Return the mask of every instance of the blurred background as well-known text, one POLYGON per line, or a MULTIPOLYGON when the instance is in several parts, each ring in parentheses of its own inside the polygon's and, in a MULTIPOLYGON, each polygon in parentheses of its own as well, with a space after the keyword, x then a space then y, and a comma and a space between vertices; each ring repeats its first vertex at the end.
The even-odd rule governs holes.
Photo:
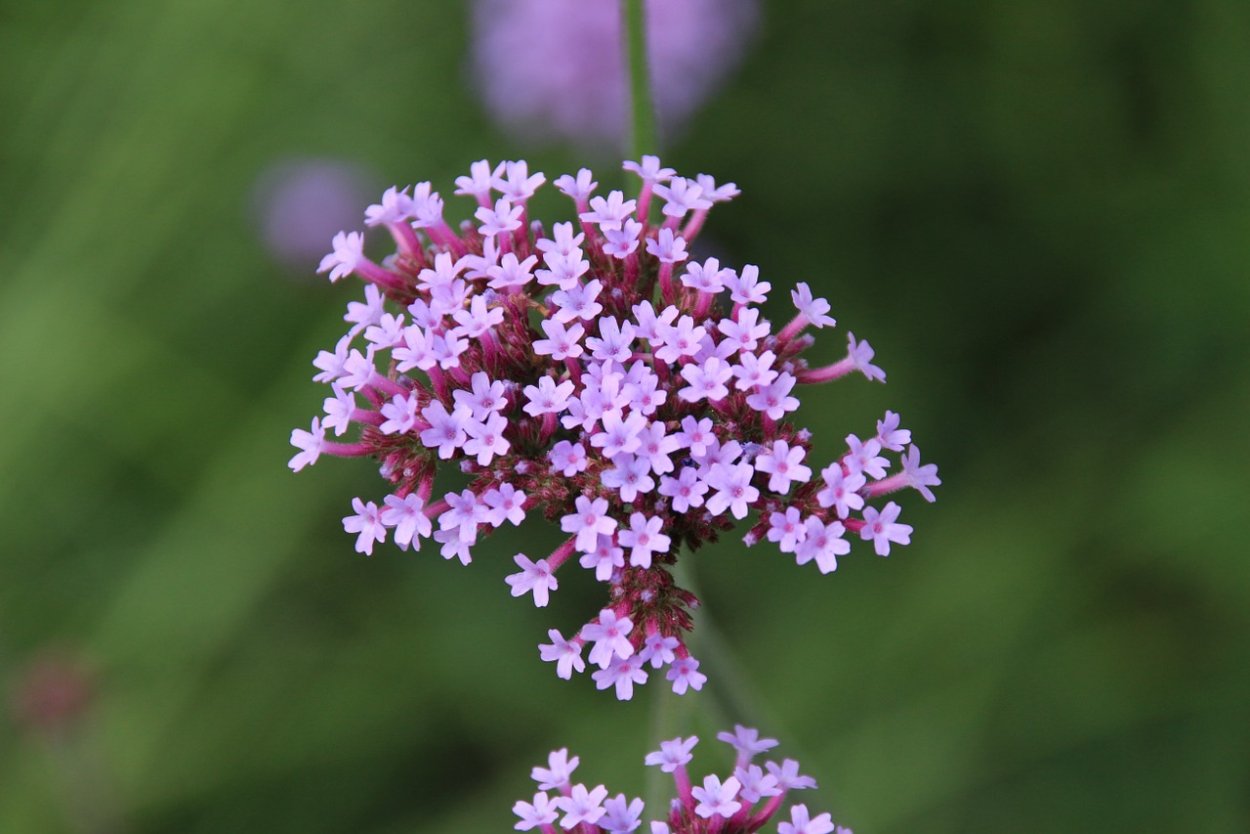
MULTIPOLYGON (((759 724, 822 783, 808 803, 861 832, 1250 830, 1250 563, 1246 554, 1250 400, 1250 7, 1240 0, 775 2, 751 13, 706 4, 667 36, 694 66, 722 66, 668 116, 664 162, 739 183, 744 196, 712 213, 707 242, 729 264, 756 263, 779 290, 803 279, 831 300, 841 326, 871 339, 890 384, 850 381, 809 394, 800 417, 814 430, 820 460, 891 407, 945 479, 935 506, 905 497, 915 542, 885 561, 860 548, 825 578, 764 546, 750 551, 731 539, 693 559, 707 608, 754 689, 759 724)), ((592 582, 567 581, 545 611, 509 597, 503 579, 518 541, 490 541, 469 568, 388 547, 362 558, 340 527, 352 496, 382 494, 372 464, 331 459, 294 477, 287 435, 321 409, 310 360, 343 331, 342 308, 360 289, 313 276, 333 230, 361 228, 361 210, 387 185, 431 179, 458 220, 472 207, 449 192, 472 160, 526 157, 550 178, 592 163, 606 186, 622 181, 612 139, 543 135, 554 116, 492 116, 485 76, 525 79, 528 35, 494 69, 480 70, 482 27, 506 12, 438 2, 244 0, 0 1, 0 495, 0 833, 448 832, 512 830, 511 803, 532 793, 528 769, 561 745, 581 754, 583 779, 640 794, 652 698, 620 704, 585 678, 560 682, 534 649, 549 627, 575 628, 602 597, 592 582)), ((714 736, 714 680, 692 703, 688 731, 714 736)), ((702 770, 729 764, 714 741, 695 760, 702 770)), ((843 351, 840 332, 817 342, 831 360, 843 351)), ((547 218, 568 211, 549 197, 547 218)))

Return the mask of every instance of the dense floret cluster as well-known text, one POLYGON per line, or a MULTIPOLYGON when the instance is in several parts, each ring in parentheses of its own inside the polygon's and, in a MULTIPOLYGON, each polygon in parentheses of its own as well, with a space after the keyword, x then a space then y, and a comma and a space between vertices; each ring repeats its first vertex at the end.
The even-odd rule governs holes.
POLYGON ((364 301, 348 304, 349 331, 332 350, 317 355, 315 380, 331 386, 324 416, 292 434, 297 471, 326 455, 375 458, 390 489, 380 503, 355 498, 344 525, 363 554, 387 539, 414 551, 431 538, 445 558, 470 563, 474 545, 492 531, 540 514, 568 537, 546 558, 514 557, 518 572, 507 578, 513 593, 545 606, 567 562, 574 561, 608 586, 609 603, 570 639, 553 630, 540 652, 563 679, 586 669, 585 645, 597 685, 624 699, 654 671, 663 669, 676 692, 700 688, 705 678, 683 642, 697 599, 674 584, 670 569, 682 549, 693 550, 755 513, 747 542, 766 538, 798 561, 828 574, 858 537, 882 555, 909 541, 912 527, 899 522, 900 505, 877 500, 904 487, 918 490, 929 501, 938 479, 892 411, 868 434, 846 436, 847 452, 816 473, 809 463, 810 434, 791 421, 802 385, 828 382, 857 372, 871 380, 885 380, 869 344, 849 333, 846 357, 824 367, 809 367, 802 354, 813 342, 807 330, 834 326, 829 304, 801 282, 790 294, 796 312, 779 330, 762 316, 770 285, 751 264, 737 270, 687 254, 713 205, 738 195, 734 184, 719 185, 707 175, 684 179, 652 157, 623 165, 642 180, 636 200, 617 190, 596 197, 597 184, 585 168, 554 183, 576 203, 576 221, 545 226, 528 218, 527 203, 546 178, 523 162, 475 163, 455 191, 477 200, 476 221, 453 231, 430 184, 390 189, 366 213, 366 225, 388 229, 398 250, 380 262, 365 256, 363 233, 339 233, 319 269, 334 281, 353 273, 366 282, 364 301), (463 488, 435 497, 435 475, 450 468, 468 477, 463 488), (354 427, 359 435, 351 442, 331 441, 354 427))
MULTIPOLYGON (((649 834, 750 834, 761 829, 777 816, 790 791, 815 788, 815 780, 799 772, 798 762, 792 759, 752 764, 754 757, 778 745, 776 739, 760 738, 758 731, 738 725, 733 732, 719 732, 718 739, 731 745, 737 754, 732 774, 722 780, 718 775, 707 775, 700 785, 693 783, 687 769, 698 738, 693 736, 662 742, 659 750, 645 756, 645 765, 658 767, 673 777, 677 794, 666 811, 650 823, 649 834)), ((533 767, 532 776, 538 788, 531 801, 518 801, 512 809, 519 820, 514 827, 522 832, 536 828, 547 834, 578 828, 585 834, 629 834, 642 826, 644 800, 620 794, 610 798, 604 784, 590 788, 571 779, 581 760, 562 749, 551 753, 546 767, 533 767)), ((834 825, 828 812, 812 816, 805 804, 791 806, 789 819, 778 822, 776 834, 852 834, 850 829, 834 825)))

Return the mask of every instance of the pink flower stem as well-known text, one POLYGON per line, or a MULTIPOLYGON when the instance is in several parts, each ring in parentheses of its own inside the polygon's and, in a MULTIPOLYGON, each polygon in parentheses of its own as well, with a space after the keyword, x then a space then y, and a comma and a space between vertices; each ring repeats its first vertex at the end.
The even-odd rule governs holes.
POLYGON ((669 305, 673 303, 674 299, 674 290, 672 282, 673 263, 664 262, 660 264, 659 276, 661 291, 661 296, 664 304, 669 305))
POLYGON ((686 809, 689 815, 693 816, 695 803, 692 793, 692 788, 689 775, 684 765, 680 765, 674 770, 673 774, 678 795, 683 805, 686 809))
POLYGON ((485 364, 492 367, 496 367, 499 348, 497 340, 492 329, 488 329, 483 335, 481 340, 484 360, 485 364))
POLYGON ((437 364, 432 366, 427 372, 435 392, 439 399, 445 401, 448 399, 448 389, 446 377, 441 368, 437 364))
POLYGON ((849 356, 830 365, 819 368, 801 371, 796 378, 799 383, 812 384, 832 381, 840 378, 855 370, 854 360, 849 356))
POLYGON ((421 264, 424 260, 421 243, 414 230, 407 222, 387 223, 388 230, 391 234, 402 257, 421 264))
POLYGON ((467 253, 467 248, 464 243, 447 224, 445 220, 440 218, 437 224, 426 229, 436 244, 446 246, 458 257, 462 256, 467 253))
POLYGON ((715 299, 715 294, 710 292, 704 292, 700 291, 698 295, 698 300, 694 312, 694 317, 698 319, 706 317, 715 299))
POLYGON ((649 225, 649 210, 652 196, 653 184, 649 181, 644 181, 637 199, 636 210, 636 216, 640 222, 644 224, 644 236, 646 231, 646 226, 649 225))
POLYGON ((744 801, 739 797, 741 804, 741 808, 733 816, 729 822, 729 828, 733 831, 740 831, 745 829, 751 814, 752 804, 744 801))
POLYGON ((527 213, 523 207, 520 219, 520 225, 513 232, 513 245, 520 259, 527 256, 529 252, 529 245, 528 230, 527 213))
POLYGON ((440 498, 440 500, 426 506, 424 512, 427 518, 434 519, 448 510, 450 506, 446 500, 440 498))
POLYGON ((322 441, 320 448, 320 453, 341 457, 362 457, 371 455, 374 450, 371 446, 363 442, 355 443, 342 443, 331 441, 322 441))
POLYGON ((547 561, 550 568, 553 573, 575 552, 575 545, 576 537, 572 537, 562 544, 548 557, 547 561))
POLYGON ((409 288, 403 280, 398 276, 366 258, 361 258, 355 266, 354 272, 360 277, 377 285, 382 288, 402 292, 408 292, 409 288))
MULTIPOLYGON (((592 223, 585 220, 581 220, 580 225, 584 235, 586 248, 593 249, 598 237, 597 227, 592 223)), ((579 214, 588 210, 584 203, 580 203, 578 209, 579 214)))
POLYGON ((800 313, 793 318, 777 336, 778 342, 783 345, 788 342, 802 331, 807 326, 808 320, 804 315, 800 313))
POLYGON ((577 360, 571 357, 567 357, 564 361, 566 368, 569 370, 570 376, 575 385, 581 386, 581 365, 577 360))
POLYGON ((434 483, 434 477, 427 476, 420 481, 416 488, 416 493, 423 503, 427 503, 433 491, 434 483))
POLYGON ((546 445, 556 430, 558 418, 556 412, 548 412, 543 415, 540 439, 540 444, 546 445))
POLYGON ((360 409, 354 409, 349 416, 349 421, 377 426, 385 421, 381 414, 375 411, 360 409))
POLYGON ((626 285, 631 287, 637 282, 639 274, 639 258, 637 252, 629 254, 625 262, 625 279, 626 285))
POLYGON ((688 243, 693 241, 700 231, 707 217, 708 213, 708 209, 700 209, 695 212, 682 231, 681 235, 688 243))
POLYGON ((765 824, 777 811, 785 800, 786 792, 784 791, 780 794, 770 798, 760 811, 752 818, 749 827, 750 830, 756 830, 765 824))
POLYGON ((906 472, 900 472, 883 479, 868 484, 868 497, 874 498, 906 488, 912 485, 910 478, 906 472))
POLYGON ((396 382, 380 374, 375 374, 370 379, 368 385, 391 396, 401 395, 405 395, 409 392, 396 382))

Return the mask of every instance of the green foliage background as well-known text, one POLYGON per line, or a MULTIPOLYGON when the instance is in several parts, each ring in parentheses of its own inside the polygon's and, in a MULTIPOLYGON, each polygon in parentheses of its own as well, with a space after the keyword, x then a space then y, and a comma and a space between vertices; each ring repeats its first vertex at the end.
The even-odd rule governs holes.
MULTIPOLYGON (((907 502, 916 542, 885 562, 861 551, 828 578, 730 540, 694 558, 707 606, 754 689, 758 718, 823 784, 813 804, 865 832, 1244 831, 1250 826, 1250 570, 1246 556, 1250 398, 1250 6, 1237 0, 829 3, 768 2, 760 35, 740 72, 664 157, 679 168, 738 181, 745 196, 714 214, 709 231, 732 263, 757 262, 777 288, 805 279, 831 299, 841 324, 872 340, 891 379, 886 388, 851 381, 810 393, 803 413, 823 458, 887 407, 898 409, 945 480, 937 505, 907 502)), ((649 739, 649 698, 620 705, 584 680, 562 683, 535 656, 546 627, 579 624, 601 592, 571 578, 546 611, 509 598, 502 580, 518 541, 494 542, 465 570, 427 553, 356 557, 338 522, 353 494, 381 494, 370 465, 329 460, 295 478, 286 470, 287 434, 321 406, 308 361, 340 333, 342 305, 357 292, 274 267, 256 238, 248 202, 258 172, 290 154, 349 158, 379 173, 379 186, 428 178, 446 193, 471 160, 526 157, 553 177, 584 162, 574 151, 521 147, 491 128, 466 83, 466 9, 457 3, 301 0, 125 0, 115 3, 2 1, 0 7, 0 673, 11 688, 33 660, 52 651, 78 656, 92 671, 98 697, 80 726, 55 743, 0 719, 0 832, 447 832, 511 830, 510 803, 530 791, 527 769, 557 745, 581 752, 585 777, 637 794, 649 739)), ((691 727, 711 738, 714 697, 692 698, 691 727)), ((842 346, 838 333, 817 344, 832 359, 842 346)), ((703 749, 703 767, 723 765, 713 743, 703 749)))

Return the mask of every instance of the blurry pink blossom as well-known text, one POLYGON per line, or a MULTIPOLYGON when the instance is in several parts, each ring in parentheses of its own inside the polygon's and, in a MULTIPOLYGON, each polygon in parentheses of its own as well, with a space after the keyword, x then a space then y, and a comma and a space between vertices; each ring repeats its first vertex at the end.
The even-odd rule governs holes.
MULTIPOLYGON (((502 124, 535 140, 568 140, 582 146, 618 150, 627 120, 625 61, 621 32, 621 4, 616 0, 476 0, 473 11, 473 78, 492 115, 502 124)), ((660 129, 667 135, 677 132, 741 59, 758 18, 754 0, 649 0, 646 7, 650 66, 660 129)))
POLYGON ((351 226, 358 222, 360 206, 372 192, 371 179, 362 166, 347 161, 324 158, 287 158, 275 161, 260 173, 253 188, 253 209, 258 218, 262 242, 273 259, 292 268, 306 270, 317 263, 324 253, 325 241, 342 228, 351 226))

